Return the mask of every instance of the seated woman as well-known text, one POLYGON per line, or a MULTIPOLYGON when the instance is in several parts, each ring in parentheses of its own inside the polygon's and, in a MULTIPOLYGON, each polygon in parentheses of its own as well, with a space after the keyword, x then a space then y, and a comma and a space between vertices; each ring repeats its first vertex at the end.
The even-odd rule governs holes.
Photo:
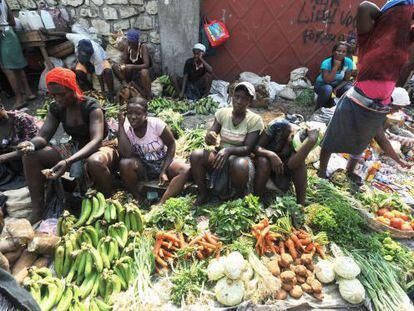
POLYGON ((266 184, 270 178, 279 189, 285 192, 289 190, 292 180, 295 187, 296 195, 298 204, 305 204, 307 181, 307 171, 305 161, 308 155, 317 142, 319 133, 318 130, 309 130, 307 133, 307 138, 302 145, 297 150, 293 147, 292 140, 300 128, 284 119, 276 119, 269 123, 266 129, 261 135, 255 151, 256 159, 255 192, 258 196, 263 197, 266 191, 266 184))
POLYGON ((23 154, 23 166, 32 202, 32 214, 30 220, 33 224, 41 218, 45 204, 44 199, 45 178, 56 179, 60 177, 69 169, 72 177, 79 178, 84 177, 84 163, 88 175, 94 183, 94 187, 108 196, 112 194, 112 184, 111 171, 117 160, 117 150, 110 146, 103 147, 103 140, 108 134, 108 127, 104 117, 104 111, 96 100, 84 97, 76 82, 76 76, 73 71, 63 68, 55 68, 46 75, 46 84, 50 93, 56 100, 50 107, 44 124, 40 131, 39 135, 28 141, 20 143, 18 147, 23 154), (72 150, 65 149, 61 151, 47 145, 55 133, 60 123, 67 134, 72 137, 72 150), (44 174, 42 170, 52 168, 44 174))
POLYGON ((126 35, 127 39, 127 43, 122 55, 122 64, 113 64, 112 68, 115 74, 121 82, 124 85, 130 82, 138 85, 138 81, 140 81, 140 87, 139 89, 143 91, 143 96, 150 99, 151 93, 151 79, 149 69, 151 65, 151 61, 148 49, 146 45, 140 41, 140 34, 138 30, 134 29, 130 29, 126 35))
POLYGON ((213 193, 223 199, 227 199, 233 196, 241 197, 252 192, 253 188, 254 165, 250 157, 261 131, 263 130, 263 122, 261 117, 247 109, 252 102, 255 96, 255 90, 253 85, 247 82, 242 82, 236 85, 232 101, 233 108, 224 108, 217 111, 215 117, 214 124, 206 136, 205 140, 208 145, 213 146, 217 146, 216 151, 196 150, 190 155, 191 170, 194 182, 197 184, 199 192, 196 205, 200 205, 207 202, 209 197, 206 176, 210 174, 210 187, 213 193), (220 144, 218 147, 218 135, 220 135, 220 144))
MULTIPOLYGON (((23 112, 14 110, 8 111, 0 104, 0 166, 3 165, 9 173, 7 176, 7 182, 2 178, 0 181, 0 185, 2 189, 10 180, 9 175, 23 175, 23 168, 20 153, 15 150, 16 146, 20 143, 32 139, 37 135, 39 130, 36 118, 23 112)), ((0 177, 5 177, 2 173, 0 177)))
POLYGON ((137 97, 131 99, 127 106, 126 118, 123 112, 119 113, 118 148, 121 159, 119 164, 120 174, 124 184, 128 191, 139 201, 143 200, 139 187, 139 183, 148 179, 154 179, 158 178, 160 185, 169 185, 160 202, 160 204, 164 203, 167 199, 180 193, 184 186, 190 174, 190 167, 183 162, 174 160, 176 148, 176 144, 172 132, 162 119, 147 116, 147 100, 137 97))
POLYGON ((352 59, 346 57, 348 46, 344 43, 338 43, 333 47, 331 56, 323 61, 321 65, 321 72, 318 76, 315 83, 315 91, 318 96, 315 110, 325 107, 329 108, 332 107, 332 96, 341 97, 346 91, 350 89, 352 85, 349 83, 352 73, 354 67, 352 59))

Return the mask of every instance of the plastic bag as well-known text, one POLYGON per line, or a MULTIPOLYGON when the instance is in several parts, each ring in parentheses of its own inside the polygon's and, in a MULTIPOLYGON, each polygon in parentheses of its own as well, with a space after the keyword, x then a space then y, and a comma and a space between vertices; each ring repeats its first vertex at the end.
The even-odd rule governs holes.
POLYGON ((293 89, 289 86, 291 85, 287 85, 278 95, 280 97, 284 99, 291 100, 295 100, 297 96, 293 89))
POLYGON ((272 101, 276 99, 276 98, 279 94, 285 87, 285 85, 282 85, 272 81, 269 84, 270 91, 269 92, 269 96, 272 101))
MULTIPOLYGON (((47 93, 46 78, 47 73, 52 69, 47 67, 46 68, 46 64, 45 64, 45 68, 42 73, 39 80, 38 89, 41 93, 47 93)), ((50 60, 54 66, 55 67, 63 67, 65 66, 64 62, 60 59, 52 57, 49 57, 50 60)))
POLYGON ((230 83, 222 80, 213 80, 211 88, 209 97, 210 97, 214 100, 219 103, 219 108, 228 107, 229 105, 228 96, 229 98, 228 89, 230 83))
POLYGON ((31 200, 29 191, 27 187, 24 187, 19 189, 13 190, 4 191, 3 194, 7 196, 6 208, 8 216, 15 218, 28 218, 31 213, 31 200))
POLYGON ((4 229, 7 235, 13 238, 15 242, 17 242, 22 245, 26 244, 32 240, 34 236, 34 232, 32 227, 30 223, 27 219, 14 219, 7 222, 5 227, 4 229))
POLYGON ((216 20, 214 20, 210 22, 206 21, 204 25, 204 29, 211 46, 216 47, 222 44, 230 38, 230 35, 226 26, 223 22, 216 20))
POLYGON ((301 89, 306 88, 311 88, 312 86, 311 82, 309 80, 306 76, 309 70, 307 67, 303 67, 295 69, 290 73, 290 79, 289 84, 290 84, 292 88, 296 89, 297 88, 301 89))

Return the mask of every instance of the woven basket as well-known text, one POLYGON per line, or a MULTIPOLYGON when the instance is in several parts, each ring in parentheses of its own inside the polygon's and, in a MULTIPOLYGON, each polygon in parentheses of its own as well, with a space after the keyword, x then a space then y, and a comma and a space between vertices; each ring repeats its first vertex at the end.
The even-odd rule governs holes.
POLYGON ((354 209, 358 211, 363 218, 367 220, 367 226, 372 230, 376 232, 389 232, 390 236, 394 238, 401 239, 409 239, 414 237, 414 231, 410 232, 411 231, 404 231, 393 228, 386 225, 380 222, 376 221, 370 213, 363 209, 362 204, 357 201, 353 199, 351 199, 354 209))
POLYGON ((58 58, 62 59, 67 57, 73 54, 75 50, 74 47, 73 43, 69 41, 66 41, 66 42, 53 46, 47 48, 47 52, 49 56, 58 58))

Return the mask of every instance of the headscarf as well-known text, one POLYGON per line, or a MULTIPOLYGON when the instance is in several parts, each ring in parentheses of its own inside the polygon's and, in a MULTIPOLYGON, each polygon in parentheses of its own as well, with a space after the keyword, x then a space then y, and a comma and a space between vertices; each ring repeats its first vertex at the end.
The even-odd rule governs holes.
POLYGON ((68 88, 74 91, 74 92, 79 99, 83 98, 83 94, 77 83, 76 76, 76 75, 72 70, 60 67, 56 67, 47 73, 46 78, 46 86, 49 86, 50 83, 56 83, 63 86, 68 88))
POLYGON ((139 43, 140 39, 140 32, 136 29, 133 28, 129 30, 128 31, 126 35, 128 41, 130 42, 139 43))

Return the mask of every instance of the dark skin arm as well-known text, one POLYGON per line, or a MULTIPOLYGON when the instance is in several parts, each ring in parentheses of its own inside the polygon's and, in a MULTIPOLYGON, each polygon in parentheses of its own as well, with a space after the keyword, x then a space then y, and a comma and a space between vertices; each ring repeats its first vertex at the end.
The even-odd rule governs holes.
POLYGON ((357 33, 360 34, 366 34, 370 32, 373 28, 375 24, 375 23, 381 15, 381 12, 378 6, 373 3, 368 1, 364 1, 359 5, 357 13, 357 33))
POLYGON ((182 99, 184 96, 185 91, 188 81, 188 74, 185 74, 183 77, 182 86, 180 96, 182 99))
POLYGON ((102 109, 95 109, 90 114, 90 123, 89 128, 91 140, 85 146, 68 158, 57 163, 51 170, 55 173, 50 179, 56 179, 64 174, 68 166, 80 160, 87 158, 98 150, 101 145, 103 139, 104 125, 104 117, 102 109))
POLYGON ((375 138, 374 137, 375 140, 384 152, 386 156, 390 157, 392 159, 397 163, 403 167, 404 167, 408 168, 412 166, 412 164, 402 160, 399 156, 394 150, 390 142, 385 135, 385 133, 382 127, 379 130, 378 128, 375 138))
POLYGON ((319 134, 319 131, 315 129, 316 130, 309 130, 308 133, 308 138, 306 141, 297 152, 292 155, 289 159, 287 164, 289 168, 291 170, 295 169, 305 162, 309 154, 310 153, 317 142, 319 134))
POLYGON ((118 116, 119 125, 118 132, 118 151, 120 155, 121 158, 131 158, 132 156, 132 146, 127 136, 126 132, 124 128, 125 116, 125 112, 120 112, 118 116))
POLYGON ((203 56, 205 55, 203 53, 199 58, 199 59, 203 64, 203 65, 207 72, 211 74, 212 72, 213 74, 213 69, 211 65, 208 64, 205 60, 203 56))
POLYGON ((271 141, 271 137, 269 136, 264 132, 260 135, 260 137, 258 143, 254 151, 255 155, 258 157, 263 157, 267 158, 270 162, 271 168, 274 173, 278 175, 282 175, 284 167, 283 168, 283 163, 279 156, 274 152, 267 149, 266 149, 269 145, 271 141))
POLYGON ((167 147, 167 154, 162 166, 162 170, 159 177, 159 181, 161 185, 165 185, 169 183, 168 182, 167 170, 173 161, 175 156, 176 150, 176 143, 172 133, 168 126, 166 126, 162 133, 160 137, 163 142, 167 147))
POLYGON ((333 92, 336 93, 336 91, 340 89, 344 86, 349 82, 353 72, 351 71, 347 71, 345 74, 344 79, 339 85, 334 88, 333 92))
POLYGON ((256 131, 248 134, 247 135, 244 142, 244 145, 239 147, 234 147, 224 148, 220 150, 217 154, 213 164, 213 169, 221 169, 224 165, 230 155, 241 156, 249 156, 253 151, 259 137, 260 131, 256 131))
POLYGON ((322 75, 324 82, 328 84, 334 81, 336 77, 337 72, 339 71, 341 64, 341 62, 337 60, 334 60, 334 63, 332 68, 329 72, 329 70, 322 70, 322 75))
POLYGON ((139 70, 144 69, 148 69, 150 66, 150 61, 148 49, 144 44, 141 48, 142 50, 143 64, 140 65, 128 64, 126 66, 132 69, 137 69, 139 70))
POLYGON ((6 1, 7 11, 7 20, 9 25, 13 27, 16 25, 15 19, 13 13, 10 9, 9 5, 8 5, 6 1))

